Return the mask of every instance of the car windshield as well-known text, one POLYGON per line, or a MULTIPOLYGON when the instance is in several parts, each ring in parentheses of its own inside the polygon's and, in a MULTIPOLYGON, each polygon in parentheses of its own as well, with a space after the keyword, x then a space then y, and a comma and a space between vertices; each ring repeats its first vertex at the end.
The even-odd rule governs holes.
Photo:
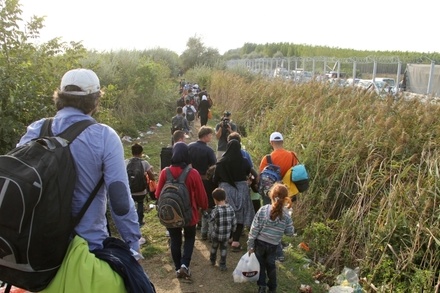
POLYGON ((376 78, 375 81, 378 82, 383 82, 387 84, 387 86, 393 87, 395 84, 395 83, 394 79, 390 78, 376 78))
POLYGON ((386 85, 387 84, 383 81, 375 81, 376 86, 380 89, 384 88, 386 85))

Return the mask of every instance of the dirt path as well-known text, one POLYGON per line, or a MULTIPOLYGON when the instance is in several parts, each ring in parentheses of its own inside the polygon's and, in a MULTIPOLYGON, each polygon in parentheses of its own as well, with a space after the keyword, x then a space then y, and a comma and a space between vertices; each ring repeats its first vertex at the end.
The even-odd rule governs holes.
MULTIPOLYGON (((178 293, 182 292, 189 293, 201 293, 240 292, 244 293, 257 291, 257 287, 256 283, 249 284, 247 283, 234 283, 232 273, 241 256, 245 253, 245 249, 241 252, 236 252, 228 251, 227 262, 228 271, 220 271, 218 265, 212 266, 209 260, 211 242, 201 240, 200 230, 197 230, 195 246, 190 267, 192 275, 192 282, 185 281, 176 277, 169 247, 167 252, 142 261, 142 264, 155 286, 158 293, 178 293)), ((196 120, 193 132, 193 136, 185 141, 188 143, 197 140, 197 132, 200 127, 200 121, 196 120)), ((215 151, 217 141, 214 136, 210 145, 215 151)), ((241 239, 242 246, 246 247, 247 236, 243 235, 241 239)), ((165 228, 163 230, 165 234, 165 228)))
MULTIPOLYGON (((196 237, 195 246, 190 267, 192 274, 192 283, 175 277, 174 267, 169 249, 166 254, 159 255, 149 259, 144 260, 142 264, 145 269, 148 273, 155 286, 158 293, 166 292, 173 293, 178 293, 182 292, 189 293, 200 293, 204 292, 208 293, 233 292, 242 292, 244 293, 257 292, 257 285, 254 283, 251 284, 247 283, 238 284, 233 282, 232 272, 240 258, 245 252, 234 252, 228 251, 227 262, 228 271, 220 271, 217 264, 214 268, 210 263, 209 258, 210 243, 207 241, 202 241, 200 237, 200 232, 198 229, 196 237)), ((242 244, 246 241, 243 235, 242 244)))

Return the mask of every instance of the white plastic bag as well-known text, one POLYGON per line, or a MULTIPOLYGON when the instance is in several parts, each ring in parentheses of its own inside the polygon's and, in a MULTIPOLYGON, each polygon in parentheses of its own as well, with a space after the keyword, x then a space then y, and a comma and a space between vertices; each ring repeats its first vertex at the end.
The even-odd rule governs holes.
POLYGON ((260 272, 260 265, 256 256, 254 252, 250 256, 247 251, 241 258, 238 263, 234 271, 233 272, 233 276, 234 282, 238 283, 249 282, 254 282, 258 281, 260 272))

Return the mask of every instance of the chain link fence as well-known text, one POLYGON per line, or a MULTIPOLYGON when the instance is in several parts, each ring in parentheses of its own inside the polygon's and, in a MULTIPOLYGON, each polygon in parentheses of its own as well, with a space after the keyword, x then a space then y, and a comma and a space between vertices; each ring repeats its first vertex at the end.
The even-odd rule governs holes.
MULTIPOLYGON (((410 81, 405 74, 408 64, 404 63, 397 57, 375 57, 356 57, 346 58, 324 57, 300 57, 278 58, 266 58, 246 59, 230 60, 226 63, 228 68, 242 68, 255 74, 259 74, 268 78, 282 78, 296 82, 305 82, 313 80, 336 80, 342 84, 354 84, 361 79, 374 81, 380 78, 388 78, 394 81, 393 90, 395 94, 402 90, 410 90, 415 87, 410 87, 406 88, 406 84, 415 83, 414 79, 410 81)), ((438 96, 440 92, 432 89, 440 87, 440 70, 433 70, 436 66, 432 60, 430 69, 427 76, 421 80, 417 79, 417 87, 418 91, 414 93, 433 95, 438 96)))

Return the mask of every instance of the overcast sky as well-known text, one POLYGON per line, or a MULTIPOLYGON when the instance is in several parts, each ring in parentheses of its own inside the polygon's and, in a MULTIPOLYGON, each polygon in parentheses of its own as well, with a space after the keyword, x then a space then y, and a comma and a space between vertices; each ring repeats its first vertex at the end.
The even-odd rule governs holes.
POLYGON ((332 1, 316 0, 273 0, 269 1, 225 0, 221 1, 199 0, 126 0, 122 1, 108 0, 20 0, 23 12, 22 16, 24 20, 29 20, 31 15, 46 16, 45 27, 41 32, 41 40, 45 41, 60 36, 64 42, 81 41, 87 49, 95 49, 99 51, 164 48, 180 54, 186 49, 186 43, 190 37, 200 37, 205 46, 217 49, 222 54, 228 50, 242 47, 246 43, 260 44, 280 42, 360 50, 391 51, 440 52, 440 44, 436 30, 439 26, 433 0, 424 0, 412 1, 410 5, 403 2, 380 0, 359 1, 339 0, 332 1))

